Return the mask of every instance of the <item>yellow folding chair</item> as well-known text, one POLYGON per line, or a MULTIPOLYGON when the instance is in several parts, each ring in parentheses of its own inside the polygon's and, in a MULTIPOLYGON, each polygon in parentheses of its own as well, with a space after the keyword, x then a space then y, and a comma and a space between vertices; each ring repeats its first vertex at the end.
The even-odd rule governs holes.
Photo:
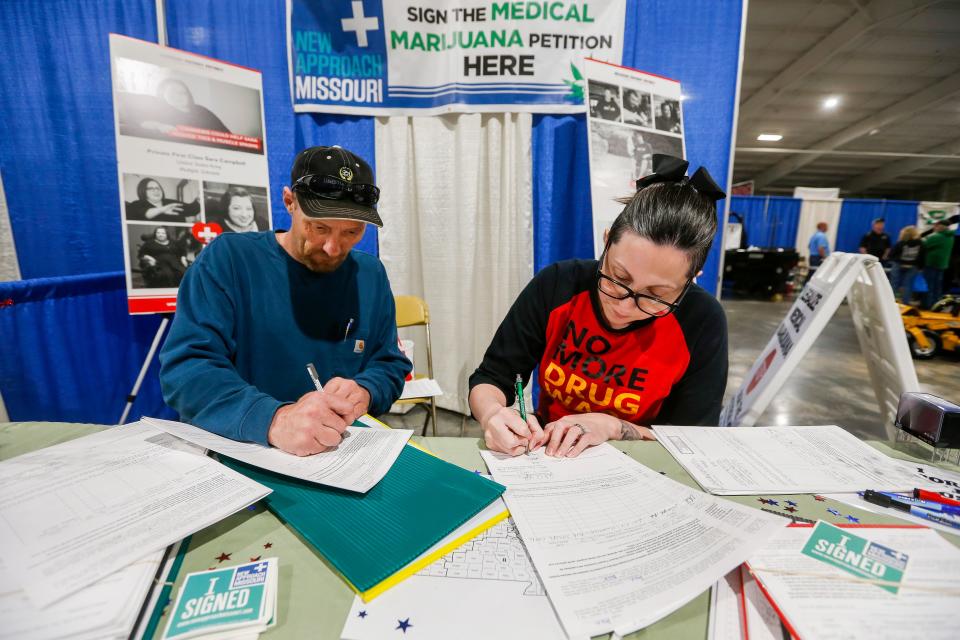
MULTIPOLYGON (((425 327, 426 341, 427 365, 428 375, 415 375, 416 380, 427 377, 433 378, 432 350, 430 326, 429 311, 427 303, 421 297, 402 295, 395 297, 396 315, 398 328, 421 326, 425 327)), ((430 409, 426 414, 422 429, 422 435, 425 435, 428 422, 432 419, 432 434, 436 436, 437 419, 436 414, 436 402, 435 397, 417 397, 397 400, 397 404, 430 404, 430 409)))

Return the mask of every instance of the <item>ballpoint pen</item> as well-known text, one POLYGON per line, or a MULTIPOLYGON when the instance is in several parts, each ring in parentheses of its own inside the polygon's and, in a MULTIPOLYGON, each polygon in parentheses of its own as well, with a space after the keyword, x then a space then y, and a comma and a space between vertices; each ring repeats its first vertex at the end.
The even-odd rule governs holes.
POLYGON ((354 323, 354 318, 350 318, 346 326, 343 339, 345 342, 348 337, 349 333, 349 332, 352 327, 354 323))
MULTIPOLYGON (((525 423, 527 422, 527 417, 525 407, 525 402, 523 393, 522 378, 520 374, 516 374, 515 388, 518 401, 520 414, 525 423)), ((529 456, 530 450, 530 438, 528 437, 525 443, 526 450, 525 453, 529 456)), ((529 430, 529 423, 528 425, 527 424, 529 430)))
POLYGON ((307 371, 317 391, 323 392, 323 388, 318 376, 318 374, 313 363, 308 363, 306 366, 307 371))

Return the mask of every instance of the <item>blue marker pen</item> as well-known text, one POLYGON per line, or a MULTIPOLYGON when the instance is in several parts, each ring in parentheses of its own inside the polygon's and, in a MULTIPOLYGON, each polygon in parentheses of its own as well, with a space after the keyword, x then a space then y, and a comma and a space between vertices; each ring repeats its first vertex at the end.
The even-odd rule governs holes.
POLYGON ((937 513, 896 500, 883 493, 868 490, 862 493, 862 498, 870 503, 908 513, 914 516, 957 529, 960 529, 960 519, 956 519, 948 515, 937 513))
POLYGON ((956 516, 960 517, 960 507, 924 500, 889 492, 878 492, 898 502, 912 506, 922 508, 927 510, 941 513, 945 515, 956 516))

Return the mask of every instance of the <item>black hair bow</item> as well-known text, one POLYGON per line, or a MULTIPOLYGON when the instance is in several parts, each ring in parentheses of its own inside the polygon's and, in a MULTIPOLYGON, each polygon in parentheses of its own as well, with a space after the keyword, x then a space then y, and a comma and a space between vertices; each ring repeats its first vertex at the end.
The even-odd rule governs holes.
POLYGON ((665 183, 690 184, 699 193, 709 199, 715 204, 718 200, 726 198, 726 194, 716 183, 704 167, 700 167, 690 178, 685 175, 689 165, 686 160, 666 154, 653 154, 653 162, 654 172, 636 181, 636 187, 638 191, 654 184, 665 183))

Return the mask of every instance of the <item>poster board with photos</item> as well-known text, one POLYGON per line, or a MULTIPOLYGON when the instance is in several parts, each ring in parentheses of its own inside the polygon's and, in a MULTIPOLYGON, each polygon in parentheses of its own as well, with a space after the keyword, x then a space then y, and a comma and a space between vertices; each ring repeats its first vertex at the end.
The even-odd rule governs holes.
POLYGON ((659 153, 685 158, 680 81, 588 58, 584 62, 584 76, 586 81, 585 100, 588 112, 589 161, 595 254, 598 259, 603 250, 603 235, 624 207, 615 200, 634 194, 636 179, 652 173, 652 154, 659 153))
POLYGON ((262 77, 259 71, 111 33, 110 44, 115 126, 128 309, 131 314, 175 312, 177 290, 184 274, 205 246, 223 232, 262 231, 272 229, 262 95, 262 77))

